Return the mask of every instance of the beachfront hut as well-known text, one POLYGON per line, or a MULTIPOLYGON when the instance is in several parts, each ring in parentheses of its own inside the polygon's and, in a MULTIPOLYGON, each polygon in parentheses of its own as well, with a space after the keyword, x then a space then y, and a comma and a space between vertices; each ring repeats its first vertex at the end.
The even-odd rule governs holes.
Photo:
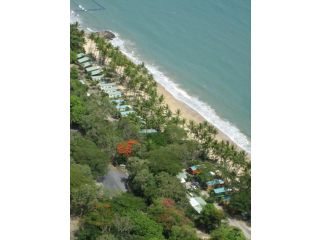
POLYGON ((76 61, 80 64, 82 64, 91 60, 90 58, 85 56, 85 57, 79 59, 76 61))
POLYGON ((91 66, 92 66, 92 62, 90 61, 88 62, 86 62, 82 64, 83 69, 84 68, 87 68, 91 66))
POLYGON ((199 165, 194 165, 192 166, 187 169, 187 172, 193 175, 196 175, 200 173, 201 172, 199 168, 199 165))
POLYGON ((118 99, 116 100, 111 100, 112 103, 117 103, 115 104, 119 105, 125 101, 122 99, 118 99))
POLYGON ((215 179, 210 181, 209 181, 205 184, 207 184, 207 190, 209 191, 215 188, 223 187, 224 183, 225 182, 221 179, 215 179))
POLYGON ((176 176, 180 181, 182 183, 186 183, 187 175, 187 174, 183 169, 183 171, 177 174, 176 176))
POLYGON ((117 104, 116 109, 120 111, 120 112, 127 111, 127 109, 131 109, 133 108, 129 105, 118 105, 117 104))
POLYGON ((102 80, 104 76, 102 75, 99 75, 95 76, 91 76, 91 79, 95 81, 101 81, 102 80))
POLYGON ((142 129, 138 132, 145 134, 148 134, 157 133, 157 130, 153 129, 142 129))
POLYGON ((124 117, 129 116, 127 115, 132 114, 136 112, 132 110, 128 110, 130 111, 126 111, 120 112, 121 116, 124 117))
POLYGON ((189 197, 189 201, 190 205, 194 208, 194 210, 200 214, 204 206, 207 204, 203 198, 199 197, 189 197))
POLYGON ((111 98, 118 98, 122 96, 121 92, 117 92, 119 91, 115 92, 112 92, 108 93, 110 99, 111 98))
POLYGON ((85 53, 80 53, 78 54, 77 55, 77 59, 79 59, 87 55, 83 54, 85 53))
POLYGON ((89 67, 85 69, 87 71, 85 72, 90 72, 100 69, 100 67, 98 66, 92 66, 90 67, 89 67))
POLYGON ((219 187, 221 188, 217 188, 213 189, 215 195, 219 196, 224 195, 225 191, 225 188, 223 187, 219 187))
POLYGON ((96 70, 91 72, 91 76, 94 76, 102 73, 104 72, 100 69, 96 70))
POLYGON ((102 88, 102 89, 104 92, 110 94, 108 93, 121 92, 116 89, 117 88, 112 89, 108 89, 102 88))

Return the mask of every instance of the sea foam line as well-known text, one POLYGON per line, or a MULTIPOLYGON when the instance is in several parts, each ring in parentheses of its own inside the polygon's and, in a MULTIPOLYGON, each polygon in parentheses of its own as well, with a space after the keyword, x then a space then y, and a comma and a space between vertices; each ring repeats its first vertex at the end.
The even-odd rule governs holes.
MULTIPOLYGON (((227 120, 223 119, 216 114, 215 110, 206 103, 203 102, 196 97, 190 95, 167 77, 164 73, 159 70, 157 66, 144 62, 147 69, 153 74, 155 80, 160 84, 171 94, 178 100, 184 103, 197 112, 210 123, 212 124, 228 137, 236 144, 246 152, 250 154, 251 152, 251 144, 246 135, 243 134, 238 128, 233 125, 227 120)), ((133 63, 138 64, 142 63, 143 61, 140 60, 133 50, 129 50, 127 46, 128 46, 129 41, 125 41, 121 39, 119 33, 112 31, 116 36, 111 42, 113 46, 119 47, 122 53, 128 57, 133 63)), ((71 14, 71 22, 75 22, 75 18, 79 22, 80 28, 83 23, 80 18, 80 16, 72 11, 71 14)), ((83 30, 90 32, 96 31, 87 27, 82 26, 83 30)))
MULTIPOLYGON (((187 92, 182 89, 167 76, 159 70, 157 66, 151 64, 145 63, 146 68, 153 74, 155 80, 160 84, 178 100, 184 103, 197 112, 203 117, 231 139, 237 145, 248 153, 250 154, 251 150, 251 145, 248 139, 238 128, 233 125, 227 120, 223 119, 217 115, 214 109, 206 103, 203 102, 196 97, 190 96, 187 92)), ((113 46, 117 46, 126 56, 136 64, 139 64, 143 62, 135 55, 134 51, 128 49, 125 41, 121 39, 118 33, 112 32, 117 36, 111 42, 113 46)))

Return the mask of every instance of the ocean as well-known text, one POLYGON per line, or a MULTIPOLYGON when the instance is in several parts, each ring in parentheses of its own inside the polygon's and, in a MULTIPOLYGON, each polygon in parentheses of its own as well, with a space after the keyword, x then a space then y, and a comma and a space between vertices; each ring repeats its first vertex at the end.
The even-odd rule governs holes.
POLYGON ((116 34, 117 38, 113 40, 113 44, 119 46, 122 51, 135 62, 143 61, 154 76, 156 81, 163 85, 171 94, 197 111, 205 118, 233 140, 239 146, 249 153, 251 148, 251 78, 250 74, 251 62, 251 42, 250 38, 251 26, 251 17, 250 0, 203 0, 199 1, 191 0, 71 0, 71 21, 79 21, 81 26, 90 31, 110 30, 116 34))

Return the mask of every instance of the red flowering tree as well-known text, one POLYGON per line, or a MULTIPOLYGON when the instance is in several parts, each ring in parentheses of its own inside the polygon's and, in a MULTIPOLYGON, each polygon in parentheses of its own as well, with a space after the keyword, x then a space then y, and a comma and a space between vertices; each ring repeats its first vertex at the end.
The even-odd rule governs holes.
POLYGON ((132 155, 134 148, 135 145, 139 145, 139 142, 135 140, 130 139, 130 140, 122 142, 117 145, 117 155, 118 155, 114 160, 119 164, 121 163, 125 163, 128 157, 132 156, 132 155))

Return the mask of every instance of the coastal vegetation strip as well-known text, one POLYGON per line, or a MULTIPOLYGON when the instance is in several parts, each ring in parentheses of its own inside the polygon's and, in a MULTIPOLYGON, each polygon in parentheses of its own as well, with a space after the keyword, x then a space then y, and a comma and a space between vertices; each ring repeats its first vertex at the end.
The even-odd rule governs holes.
POLYGON ((189 122, 182 118, 180 111, 172 112, 165 103, 162 95, 158 95, 156 82, 143 64, 135 65, 107 40, 97 34, 91 34, 86 40, 84 31, 79 30, 77 23, 70 26, 71 60, 70 84, 71 90, 70 102, 71 126, 71 216, 79 218, 79 229, 74 236, 79 239, 199 239, 196 228, 210 234, 212 239, 244 239, 242 233, 235 228, 227 226, 226 215, 250 214, 250 183, 251 179, 250 166, 245 153, 234 148, 231 144, 215 139, 216 129, 206 122, 201 123, 189 122), (225 185, 230 190, 230 201, 223 211, 216 208, 214 203, 219 201, 213 194, 199 215, 190 205, 187 196, 188 191, 176 176, 181 170, 193 165, 206 166, 195 176, 200 183, 209 181, 207 171, 219 174, 225 185), (84 52, 86 46, 87 56, 102 67, 104 81, 115 83, 123 94, 120 101, 111 101, 108 94, 101 90, 100 86, 82 66, 77 64, 78 54, 84 52), (109 163, 116 165, 125 165, 129 174, 126 184, 129 191, 112 197, 96 181, 106 174, 109 163), (117 106, 131 105, 134 113, 123 116, 117 106), (153 129, 152 133, 141 132, 142 129, 153 129))

